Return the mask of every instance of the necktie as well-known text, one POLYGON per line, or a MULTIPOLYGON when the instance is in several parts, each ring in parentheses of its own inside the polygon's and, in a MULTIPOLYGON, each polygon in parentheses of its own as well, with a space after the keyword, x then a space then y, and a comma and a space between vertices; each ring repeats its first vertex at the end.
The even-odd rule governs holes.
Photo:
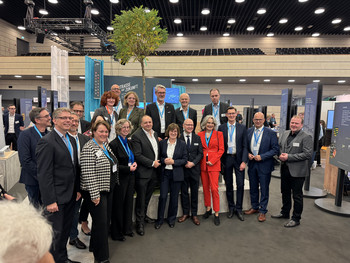
MULTIPOLYGON (((257 147, 258 143, 258 139, 260 134, 260 130, 258 128, 255 133, 256 134, 254 142, 254 147, 257 147)), ((254 155, 257 155, 258 154, 258 150, 254 150, 254 155)))
POLYGON ((191 144, 190 143, 190 136, 189 135, 185 136, 187 137, 187 148, 189 149, 191 144))

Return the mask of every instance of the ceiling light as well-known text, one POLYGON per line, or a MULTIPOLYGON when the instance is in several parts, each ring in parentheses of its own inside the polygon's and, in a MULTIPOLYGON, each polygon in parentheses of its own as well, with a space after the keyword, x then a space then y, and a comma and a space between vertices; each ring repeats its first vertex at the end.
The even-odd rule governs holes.
POLYGON ((180 18, 175 18, 174 21, 175 24, 179 24, 183 22, 182 21, 180 18))
POLYGON ((254 27, 252 26, 250 26, 246 29, 249 31, 253 31, 254 29, 254 27))
POLYGON ((272 80, 268 79, 264 79, 264 82, 270 82, 272 80))
POLYGON ((22 76, 20 75, 14 75, 15 78, 22 78, 22 76))
POLYGON ((233 24, 237 21, 233 18, 230 18, 228 21, 228 24, 233 24))
POLYGON ((338 80, 338 83, 345 83, 347 81, 345 80, 338 80))
POLYGON ((175 79, 171 79, 171 81, 175 81, 175 79))
POLYGON ((290 79, 290 80, 287 81, 291 83, 295 82, 295 80, 294 79, 290 79))
POLYGON ((96 9, 95 8, 91 9, 91 14, 96 15, 100 14, 98 13, 100 12, 96 9))
POLYGON ((80 79, 85 79, 85 76, 79 76, 80 79))
POLYGON ((172 3, 178 3, 180 1, 178 0, 169 0, 171 4, 172 3))
POLYGON ((319 80, 313 80, 314 83, 319 83, 321 81, 319 80))
POLYGON ((25 30, 25 27, 23 26, 18 26, 17 28, 20 30, 25 30))
POLYGON ((239 79, 240 82, 246 82, 246 79, 239 79))
POLYGON ((59 2, 56 0, 48 0, 48 2, 53 4, 57 4, 59 2))
POLYGON ((45 9, 41 9, 40 8, 39 13, 43 15, 48 15, 48 11, 45 9))
POLYGON ((109 25, 108 27, 107 25, 107 30, 112 31, 115 29, 113 27, 109 25))
POLYGON ((203 26, 199 29, 202 31, 206 31, 207 29, 207 27, 205 26, 203 26))
POLYGON ((350 26, 348 26, 344 28, 344 31, 350 31, 350 26))
POLYGON ((332 20, 332 24, 337 24, 341 23, 342 20, 339 18, 335 18, 337 19, 332 20))
POLYGON ((3 4, 3 2, 4 1, 0 0, 0 4, 3 4))
POLYGON ((260 8, 259 10, 258 8, 257 14, 265 14, 266 13, 266 9, 264 8, 260 8))
POLYGON ((214 80, 217 82, 222 82, 222 79, 218 79, 214 80))
POLYGON ((143 10, 147 13, 151 12, 149 11, 151 10, 147 7, 143 10))
POLYGON ((82 24, 82 21, 80 19, 76 19, 75 22, 75 23, 80 24, 82 24))
POLYGON ((301 3, 303 3, 309 1, 307 0, 297 0, 301 3))
POLYGON ((236 3, 242 3, 246 0, 235 0, 236 3))
POLYGON ((111 0, 109 1, 113 4, 115 4, 119 3, 119 0, 111 0))
POLYGON ((204 8, 203 10, 202 8, 201 14, 206 15, 210 14, 210 10, 208 8, 204 8))
POLYGON ((320 36, 320 33, 316 33, 318 32, 314 33, 313 32, 312 37, 316 37, 320 36))
POLYGON ((325 12, 325 9, 323 8, 317 8, 314 13, 317 14, 321 14, 325 12))
POLYGON ((55 36, 59 35, 55 32, 51 32, 51 35, 55 36))
POLYGON ((299 26, 297 28, 296 26, 294 30, 296 31, 300 31, 303 30, 303 27, 299 26))
POLYGON ((273 37, 275 35, 273 34, 275 33, 271 32, 267 34, 267 37, 273 37))
POLYGON ((37 75, 36 78, 42 79, 43 77, 44 76, 37 75))
POLYGON ((183 35, 184 34, 180 32, 178 33, 177 34, 178 37, 182 37, 183 35))
POLYGON ((227 32, 222 35, 225 37, 226 37, 230 36, 230 33, 227 33, 227 32))
POLYGON ((288 19, 287 18, 283 18, 279 20, 279 22, 280 24, 284 24, 288 22, 288 19))
POLYGON ((65 30, 69 31, 70 29, 70 27, 69 26, 65 26, 65 30))
POLYGON ((196 79, 192 79, 193 82, 198 82, 198 79, 194 78, 196 79))

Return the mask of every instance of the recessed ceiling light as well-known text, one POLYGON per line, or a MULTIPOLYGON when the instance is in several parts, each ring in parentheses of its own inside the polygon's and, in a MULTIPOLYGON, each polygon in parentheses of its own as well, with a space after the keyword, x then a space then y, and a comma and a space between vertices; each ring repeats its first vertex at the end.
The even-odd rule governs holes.
POLYGON ((69 31, 70 29, 70 27, 69 26, 65 26, 65 30, 69 31))
POLYGON ((59 2, 56 0, 48 0, 48 2, 53 4, 57 4, 59 2))
POLYGON ((265 14, 266 13, 266 9, 264 8, 260 8, 259 10, 258 8, 257 14, 265 14))
POLYGON ((55 32, 51 32, 51 35, 56 36, 57 36, 59 35, 55 32))
POLYGON ((203 10, 202 8, 201 14, 206 15, 210 14, 210 10, 208 8, 204 8, 203 10))
POLYGON ((80 79, 85 79, 85 76, 79 76, 80 79))
POLYGON ((291 79, 287 81, 291 83, 294 82, 296 81, 294 79, 291 79))
POLYGON ((111 26, 107 26, 107 30, 112 31, 115 29, 111 26))
POLYGON ((264 82, 270 82, 272 80, 268 79, 264 79, 264 82))
POLYGON ((273 34, 275 33, 271 32, 267 34, 267 37, 273 37, 275 35, 273 34))
POLYGON ((25 27, 23 26, 18 26, 17 28, 20 30, 25 30, 25 27))
POLYGON ((174 21, 175 24, 179 24, 183 22, 182 21, 180 18, 175 18, 174 21))
POLYGON ((100 12, 96 9, 95 8, 91 9, 91 14, 96 15, 100 14, 98 13, 100 12))
POLYGON ((344 31, 350 31, 350 26, 348 26, 344 28, 344 31))
POLYGON ((3 2, 4 1, 0 0, 0 4, 3 4, 3 2))
POLYGON ((272 27, 272 25, 267 25, 266 28, 268 29, 272 27))
POLYGON ((80 24, 82 24, 82 20, 78 19, 75 19, 75 23, 80 24))
POLYGON ((111 3, 115 4, 119 3, 119 0, 110 0, 111 3))
POLYGON ((235 0, 236 3, 241 3, 245 2, 245 0, 235 0))
POLYGON ((288 19, 287 18, 283 18, 279 20, 279 22, 280 24, 284 24, 288 22, 288 19))
POLYGON ((227 32, 222 35, 225 37, 226 37, 230 36, 230 33, 227 33, 227 32))
POLYGON ((345 83, 347 81, 345 80, 338 80, 338 83, 345 83))
POLYGON ((319 80, 313 80, 314 83, 319 83, 321 81, 319 80))
POLYGON ((172 3, 178 3, 180 1, 178 0, 169 0, 171 4, 172 3))
POLYGON ((149 11, 151 10, 147 7, 145 7, 144 11, 147 13, 151 12, 149 11))
POLYGON ((335 18, 337 19, 332 20, 332 24, 337 24, 341 23, 342 20, 339 18, 335 18))
POLYGON ((36 78, 42 79, 43 77, 44 76, 37 75, 36 78))
POLYGON ((320 33, 316 32, 312 34, 312 37, 316 37, 320 36, 320 33))
POLYGON ((198 79, 195 78, 191 80, 194 82, 198 82, 198 79))
POLYGON ((307 28, 310 29, 314 26, 312 25, 308 25, 307 28))
POLYGON ((309 1, 307 0, 297 0, 301 3, 303 3, 309 1))
POLYGON ((45 9, 41 9, 40 8, 39 13, 43 15, 48 15, 48 11, 45 9))
POLYGON ((297 27, 295 27, 295 31, 299 31, 303 30, 303 27, 299 26, 297 27))
POLYGON ((255 28, 252 26, 250 26, 246 29, 249 31, 253 31, 255 28))
POLYGON ((15 78, 22 78, 22 76, 20 75, 14 75, 15 78))
POLYGON ((230 18, 228 21, 228 24, 233 24, 237 21, 233 18, 230 18))
POLYGON ((314 13, 317 14, 321 14, 325 12, 325 9, 323 8, 317 8, 314 13))
POLYGON ((246 82, 246 79, 239 79, 240 82, 246 82))
POLYGON ((207 29, 207 27, 205 26, 203 26, 199 29, 202 31, 206 31, 207 29))
POLYGON ((217 82, 222 82, 222 79, 218 79, 214 80, 217 82))
POLYGON ((171 81, 175 81, 175 79, 171 79, 171 81))
POLYGON ((180 32, 178 33, 177 34, 178 37, 182 37, 183 35, 184 34, 180 32))

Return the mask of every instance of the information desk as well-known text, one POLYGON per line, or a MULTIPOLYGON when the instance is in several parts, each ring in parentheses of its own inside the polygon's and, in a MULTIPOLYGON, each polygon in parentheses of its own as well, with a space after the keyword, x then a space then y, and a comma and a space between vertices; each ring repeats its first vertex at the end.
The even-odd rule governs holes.
POLYGON ((4 157, 0 157, 0 176, 3 180, 3 186, 6 191, 10 190, 19 180, 20 176, 21 168, 17 151, 8 151, 10 152, 5 152, 5 156, 4 157))

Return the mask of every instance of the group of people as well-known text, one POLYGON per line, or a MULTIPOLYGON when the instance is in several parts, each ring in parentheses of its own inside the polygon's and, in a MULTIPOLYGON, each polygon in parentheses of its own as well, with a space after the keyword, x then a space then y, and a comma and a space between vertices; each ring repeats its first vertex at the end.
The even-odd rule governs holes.
POLYGON ((50 115, 45 108, 36 108, 31 111, 30 118, 34 125, 22 132, 18 139, 20 160, 22 167, 21 182, 25 184, 30 202, 36 207, 44 207, 44 214, 51 223, 54 231, 53 243, 50 250, 56 262, 74 262, 67 258, 66 241, 78 248, 87 248, 78 238, 78 221, 82 221, 82 232, 91 236, 89 250, 94 253, 95 262, 109 262, 108 235, 114 240, 125 241, 127 236, 133 237, 132 219, 134 190, 136 193, 135 213, 136 233, 142 237, 145 233, 145 223, 153 223, 157 230, 166 222, 172 229, 175 225, 178 208, 178 199, 180 191, 183 214, 177 221, 181 223, 191 218, 195 225, 200 225, 198 210, 198 191, 200 178, 203 186, 205 211, 202 219, 208 219, 214 212, 214 225, 220 225, 220 201, 218 187, 220 171, 224 177, 229 211, 227 215, 229 219, 235 215, 244 222, 244 216, 258 213, 258 220, 263 223, 266 219, 271 173, 274 168, 274 156, 278 156, 281 161, 281 186, 283 206, 280 213, 271 217, 289 219, 293 195, 294 203, 293 217, 284 226, 293 227, 300 223, 302 208, 302 185, 307 174, 305 163, 311 158, 312 146, 311 137, 302 130, 302 118, 294 115, 290 124, 291 130, 281 134, 279 143, 275 132, 264 126, 264 114, 259 112, 254 115, 254 127, 248 129, 236 120, 237 109, 220 101, 220 90, 214 89, 210 90, 211 103, 205 106, 200 124, 201 131, 196 135, 197 112, 189 106, 190 96, 185 93, 180 96, 181 107, 175 110, 173 105, 165 102, 166 87, 157 84, 155 91, 157 101, 147 106, 145 112, 138 107, 139 101, 137 94, 131 91, 124 96, 124 107, 120 107, 120 87, 114 84, 111 91, 105 92, 101 98, 100 108, 96 110, 90 124, 83 120, 84 106, 80 103, 73 103, 70 108, 59 108, 50 115), (160 187, 157 220, 147 215, 148 205, 157 183, 160 187), (250 186, 251 208, 243 212, 244 179, 247 166, 250 186), (87 219, 89 212, 92 219, 92 230, 88 228, 87 219), (233 190, 233 171, 236 178, 236 199, 233 190), (168 211, 165 211, 169 191, 170 195, 168 211), (51 117, 54 127, 51 132, 47 130, 51 125, 51 117))

